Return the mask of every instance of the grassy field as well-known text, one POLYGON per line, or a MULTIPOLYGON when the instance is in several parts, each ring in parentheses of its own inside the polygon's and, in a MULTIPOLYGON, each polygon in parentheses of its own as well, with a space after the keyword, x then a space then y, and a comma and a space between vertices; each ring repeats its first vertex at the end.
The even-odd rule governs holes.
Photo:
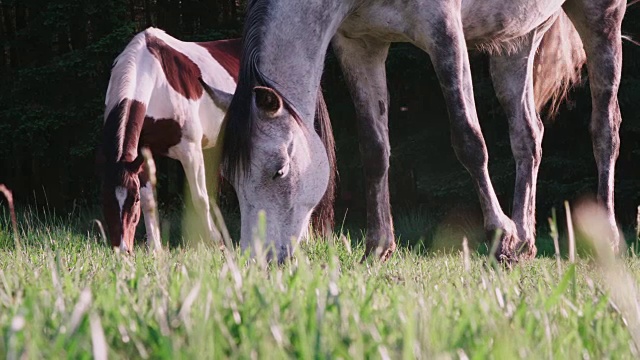
POLYGON ((85 221, 20 214, 22 252, 16 250, 8 221, 0 222, 0 358, 19 359, 108 357, 113 358, 408 358, 500 359, 523 358, 634 358, 637 354, 632 339, 638 329, 637 296, 635 285, 640 275, 640 259, 632 256, 608 265, 582 258, 575 264, 544 257, 522 264, 509 271, 496 266, 484 255, 411 251, 402 247, 387 264, 360 264, 361 246, 351 247, 349 237, 304 243, 292 261, 282 266, 263 266, 238 255, 225 255, 205 245, 176 246, 154 258, 141 249, 133 256, 123 256, 104 246, 85 221))

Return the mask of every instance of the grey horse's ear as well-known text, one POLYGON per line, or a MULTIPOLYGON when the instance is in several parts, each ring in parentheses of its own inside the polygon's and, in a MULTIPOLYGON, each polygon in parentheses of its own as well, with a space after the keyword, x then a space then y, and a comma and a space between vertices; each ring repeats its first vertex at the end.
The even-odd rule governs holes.
POLYGON ((275 116, 283 107, 283 103, 282 99, 279 94, 276 93, 276 91, 268 87, 256 86, 253 90, 255 94, 255 98, 256 104, 258 108, 266 113, 270 116, 275 116))
POLYGON ((227 112, 230 104, 233 97, 233 94, 228 93, 224 91, 214 88, 210 86, 201 78, 198 79, 202 86, 205 91, 213 101, 215 105, 222 109, 223 111, 227 112))

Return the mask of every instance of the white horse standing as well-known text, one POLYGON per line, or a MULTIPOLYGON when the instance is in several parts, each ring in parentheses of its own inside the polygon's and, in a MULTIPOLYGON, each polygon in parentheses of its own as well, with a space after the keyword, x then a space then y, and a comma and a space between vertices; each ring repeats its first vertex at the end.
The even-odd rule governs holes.
POLYGON ((243 52, 238 87, 229 109, 223 153, 225 168, 240 197, 243 248, 250 246, 251 234, 256 225, 258 209, 268 209, 268 237, 275 245, 280 259, 287 256, 291 237, 299 240, 311 210, 325 189, 327 172, 326 157, 312 131, 315 102, 327 47, 332 44, 347 80, 356 108, 361 152, 366 180, 367 222, 366 254, 375 253, 385 260, 396 248, 389 200, 388 175, 390 149, 388 134, 388 97, 384 62, 391 42, 410 42, 429 54, 440 82, 450 117, 452 143, 458 158, 473 178, 483 212, 486 231, 502 233, 498 256, 507 261, 535 257, 535 190, 542 149, 543 125, 538 116, 538 108, 553 97, 555 106, 573 80, 577 79, 586 55, 591 87, 593 112, 590 127, 599 176, 598 197, 608 214, 613 246, 619 241, 613 207, 614 167, 619 147, 618 131, 621 120, 617 97, 621 73, 621 25, 626 6, 625 0, 305 0, 250 0, 243 40, 243 52), (488 154, 476 112, 467 48, 477 48, 491 53, 491 71, 495 88, 508 117, 511 143, 517 171, 512 219, 505 215, 495 194, 488 171, 488 154), (270 171, 280 166, 287 171, 285 176, 272 177, 270 171), (290 196, 276 196, 284 191, 290 196))

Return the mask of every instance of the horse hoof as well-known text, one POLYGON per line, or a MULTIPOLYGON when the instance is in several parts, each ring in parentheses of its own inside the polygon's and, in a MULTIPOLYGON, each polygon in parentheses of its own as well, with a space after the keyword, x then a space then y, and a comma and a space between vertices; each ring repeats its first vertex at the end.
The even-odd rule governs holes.
POLYGON ((392 256, 396 249, 396 242, 392 239, 389 243, 382 246, 378 246, 378 244, 371 245, 367 244, 365 249, 365 253, 360 261, 362 263, 375 254, 376 258, 382 262, 386 262, 392 256))
MULTIPOLYGON (((516 233, 503 230, 500 230, 501 234, 495 247, 494 255, 497 261, 509 268, 521 261, 531 260, 531 259, 535 258, 537 251, 534 241, 520 240, 516 233)), ((492 231, 488 231, 491 241, 495 241, 496 230, 492 231)))
POLYGON ((535 241, 533 240, 529 240, 531 241, 524 241, 518 246, 517 251, 518 256, 519 260, 529 260, 534 259, 537 253, 537 249, 535 245, 535 241))
POLYGON ((515 224, 510 220, 505 222, 506 226, 502 226, 492 229, 488 229, 487 234, 489 241, 491 241, 491 247, 494 251, 493 256, 494 254, 496 260, 505 266, 510 267, 522 260, 528 260, 534 258, 537 250, 533 241, 523 240, 520 239, 517 234, 515 224))

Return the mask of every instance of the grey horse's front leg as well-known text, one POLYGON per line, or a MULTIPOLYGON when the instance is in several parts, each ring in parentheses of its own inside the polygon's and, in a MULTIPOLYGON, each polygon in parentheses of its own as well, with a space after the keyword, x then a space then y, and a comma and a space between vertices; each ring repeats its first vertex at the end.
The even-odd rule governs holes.
POLYGON ((598 200, 604 207, 607 213, 610 226, 610 240, 615 252, 619 250, 620 235, 616 223, 614 208, 614 182, 615 164, 618 156, 620 143, 619 132, 621 117, 617 96, 621 77, 622 61, 621 24, 626 8, 626 0, 570 0, 564 6, 564 10, 574 24, 583 42, 587 58, 587 64, 592 100, 592 114, 590 128, 592 137, 593 149, 599 175, 598 194, 598 200))
POLYGON ((332 43, 334 50, 340 62, 355 105, 357 117, 360 148, 366 182, 367 218, 367 227, 365 257, 374 253, 383 260, 388 259, 396 248, 389 196, 388 176, 390 149, 388 133, 388 97, 386 81, 385 61, 388 53, 389 43, 371 39, 350 39, 339 33, 334 36, 332 43))
POLYGON ((501 236, 496 255, 500 260, 509 262, 517 261, 517 247, 519 243, 515 225, 504 213, 500 206, 489 176, 488 167, 488 153, 476 112, 469 61, 460 15, 452 11, 443 11, 441 22, 434 21, 426 30, 419 42, 430 55, 442 88, 450 119, 452 143, 457 157, 473 178, 478 194, 484 217, 485 229, 489 232, 491 240, 496 231, 500 231, 501 236))
POLYGON ((536 187, 538 171, 542 155, 542 142, 544 127, 537 113, 534 96, 533 71, 535 53, 545 31, 535 31, 527 36, 520 51, 507 55, 495 55, 491 57, 491 74, 496 94, 507 115, 512 152, 516 162, 516 180, 514 193, 512 218, 516 225, 519 238, 523 243, 518 248, 520 257, 532 258, 536 256, 535 233, 536 187))

